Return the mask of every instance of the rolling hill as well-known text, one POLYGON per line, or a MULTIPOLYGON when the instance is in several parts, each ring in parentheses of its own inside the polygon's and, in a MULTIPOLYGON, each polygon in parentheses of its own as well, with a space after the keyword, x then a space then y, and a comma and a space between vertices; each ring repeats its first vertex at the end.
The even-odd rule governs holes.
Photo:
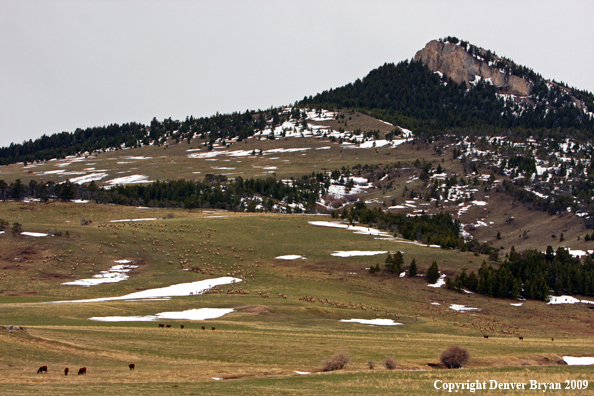
POLYGON ((3 391, 8 394, 73 393, 113 394, 114 385, 127 394, 186 394, 199 388, 206 393, 385 393, 424 394, 435 392, 434 381, 467 383, 486 376, 501 381, 564 383, 568 379, 584 384, 590 371, 572 364, 579 358, 594 356, 591 322, 594 290, 593 145, 593 94, 550 80, 493 52, 450 37, 430 42, 409 61, 381 66, 353 83, 304 98, 290 106, 207 117, 86 128, 0 148, 0 305, 2 312, 0 342, 3 391), (454 343, 470 350, 469 370, 443 370, 439 354, 454 343), (352 358, 346 369, 325 373, 320 361, 342 351, 352 358), (84 378, 61 375, 66 366, 89 368, 84 378), (428 282, 435 262, 438 282, 428 282), (380 362, 397 360, 395 372, 380 362), (48 375, 34 373, 47 364, 48 375))

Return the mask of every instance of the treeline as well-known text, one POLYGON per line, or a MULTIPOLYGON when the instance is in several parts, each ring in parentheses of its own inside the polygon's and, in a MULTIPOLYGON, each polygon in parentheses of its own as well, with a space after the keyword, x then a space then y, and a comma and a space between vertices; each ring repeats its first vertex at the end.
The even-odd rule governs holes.
MULTIPOLYGON (((364 202, 358 201, 354 205, 350 211, 346 208, 341 212, 340 217, 365 224, 397 234, 400 234, 403 238, 420 242, 425 244, 438 245, 444 248, 458 248, 463 241, 460 237, 460 223, 456 220, 448 213, 442 213, 433 215, 408 216, 405 214, 399 214, 388 212, 384 212, 380 207, 368 208, 364 202)), ((339 217, 338 212, 333 212, 333 217, 339 217)))
MULTIPOLYGON (((469 88, 465 83, 457 84, 450 80, 443 82, 440 77, 419 61, 405 61, 397 64, 387 63, 371 72, 361 80, 305 98, 299 104, 304 106, 332 108, 357 108, 401 126, 438 135, 449 129, 473 128, 479 130, 495 128, 499 130, 511 128, 543 129, 571 129, 586 130, 591 132, 594 128, 594 119, 584 114, 583 110, 574 105, 571 96, 558 87, 549 88, 541 78, 537 79, 536 91, 538 103, 533 107, 529 106, 522 108, 511 101, 506 101, 498 97, 495 87, 482 81, 469 88)), ((587 103, 592 103, 594 98, 590 93, 574 90, 574 94, 587 103)))
POLYGON ((202 181, 177 180, 171 181, 158 181, 148 184, 119 185, 112 188, 98 187, 93 181, 87 185, 79 185, 68 181, 57 185, 53 182, 41 183, 34 181, 24 185, 19 178, 10 184, 0 180, 0 200, 9 200, 38 199, 42 201, 81 199, 91 200, 97 203, 154 207, 175 207, 188 209, 203 208, 215 208, 233 211, 264 211, 315 212, 317 198, 325 193, 330 185, 330 177, 322 173, 313 173, 302 177, 284 182, 271 177, 264 179, 245 179, 238 177, 230 181, 223 175, 206 175, 202 181), (280 201, 282 208, 275 207, 280 201))
POLYGON ((559 247, 556 251, 549 245, 545 253, 534 250, 528 250, 520 254, 512 247, 509 257, 497 268, 484 263, 475 275, 474 271, 469 274, 464 271, 452 279, 447 278, 446 283, 448 288, 461 291, 465 288, 487 296, 503 298, 522 298, 545 301, 549 299, 551 289, 556 294, 566 294, 590 296, 594 295, 594 259, 589 255, 582 264, 580 259, 570 255, 568 250, 559 247))
MULTIPOLYGON (((198 208, 213 208, 244 212, 256 212, 316 213, 318 198, 326 194, 331 184, 331 173, 314 173, 285 181, 277 180, 273 177, 262 179, 245 179, 238 177, 230 181, 223 175, 207 175, 200 181, 177 180, 171 181, 158 181, 148 184, 117 185, 111 188, 98 187, 94 182, 84 185, 75 184, 69 181, 58 184, 51 182, 42 183, 34 181, 24 185, 19 178, 9 185, 0 179, 0 200, 11 200, 38 199, 42 201, 82 199, 102 204, 111 204, 152 207, 172 207, 190 210, 198 208)), ((458 248, 488 255, 492 248, 474 241, 465 242, 460 236, 460 224, 447 213, 432 215, 410 216, 385 212, 378 208, 368 209, 364 203, 358 200, 350 211, 346 208, 340 213, 333 211, 333 217, 342 217, 352 222, 356 221, 399 234, 404 238, 428 244, 438 245, 444 248, 458 248)), ((341 172, 334 171, 335 178, 341 172)))
MULTIPOLYGON (((177 143, 184 141, 190 143, 192 139, 197 138, 205 139, 205 144, 212 146, 215 140, 221 138, 226 139, 235 138, 242 140, 252 136, 257 130, 262 130, 271 123, 275 126, 282 124, 281 109, 273 108, 265 111, 247 111, 243 113, 236 112, 231 114, 217 114, 210 117, 195 118, 191 116, 182 121, 169 118, 159 121, 154 117, 149 126, 138 123, 112 124, 108 126, 92 127, 84 129, 78 128, 73 133, 63 132, 20 143, 12 143, 7 147, 0 148, 0 165, 4 165, 19 162, 30 163, 36 161, 41 161, 89 152, 110 150, 151 144, 162 145, 170 141, 177 143)), ((284 118, 303 118, 304 114, 298 109, 286 114, 284 118)))

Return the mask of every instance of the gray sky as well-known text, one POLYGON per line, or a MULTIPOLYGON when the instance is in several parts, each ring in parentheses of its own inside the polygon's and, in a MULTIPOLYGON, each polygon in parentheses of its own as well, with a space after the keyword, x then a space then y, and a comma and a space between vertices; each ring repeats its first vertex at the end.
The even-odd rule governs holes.
POLYGON ((493 51, 531 68, 545 77, 566 83, 577 88, 594 91, 594 23, 594 1, 422 1, 282 1, 184 1, 116 0, 110 1, 0 0, 0 146, 79 128, 135 121, 148 124, 153 117, 180 119, 192 115, 196 117, 290 104, 304 97, 351 82, 385 63, 409 59, 430 40, 452 35, 493 51))

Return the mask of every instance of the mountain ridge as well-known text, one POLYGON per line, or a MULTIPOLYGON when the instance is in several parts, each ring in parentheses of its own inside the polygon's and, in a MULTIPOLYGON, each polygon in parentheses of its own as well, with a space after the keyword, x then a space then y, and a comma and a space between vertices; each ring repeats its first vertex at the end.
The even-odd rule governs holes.
MULTIPOLYGON (((365 77, 347 85, 307 97, 297 103, 299 108, 351 108, 411 130, 420 136, 440 135, 451 130, 473 129, 491 134, 509 130, 532 130, 525 135, 548 136, 556 132, 588 140, 594 133, 594 96, 588 92, 568 88, 564 84, 546 80, 530 69, 456 38, 449 37, 445 40, 433 40, 420 50, 412 61, 403 61, 396 65, 387 63, 371 71, 365 77), (456 62, 437 55, 445 50, 456 58, 456 62), (529 96, 516 95, 530 92, 529 96)), ((148 126, 134 122, 98 127, 79 128, 72 133, 64 132, 0 148, 0 165, 22 162, 30 163, 73 155, 154 144, 162 145, 169 141, 179 142, 196 138, 206 139, 209 146, 217 139, 238 137, 243 140, 265 129, 268 117, 272 117, 272 123, 279 124, 283 107, 264 110, 217 114, 210 117, 195 118, 191 116, 182 121, 169 118, 161 121, 154 118, 148 126)), ((288 117, 297 119, 299 111, 296 107, 288 117)))

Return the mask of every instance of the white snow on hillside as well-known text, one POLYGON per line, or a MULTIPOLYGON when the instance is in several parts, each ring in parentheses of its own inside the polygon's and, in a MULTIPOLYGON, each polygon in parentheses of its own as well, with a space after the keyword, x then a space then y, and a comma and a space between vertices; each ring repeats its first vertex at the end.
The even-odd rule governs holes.
POLYGON ((49 235, 46 233, 28 232, 21 232, 21 235, 29 236, 34 237, 45 237, 49 235))
POLYGON ((449 307, 450 309, 461 312, 470 311, 479 311, 482 309, 477 308, 467 307, 464 305, 455 304, 451 304, 449 307))
POLYGON ((370 256, 384 254, 389 253, 386 251, 336 251, 330 255, 340 257, 347 257, 366 256, 370 256))
POLYGON ((221 278, 210 279, 193 282, 179 284, 158 288, 145 290, 129 294, 123 296, 100 298, 77 300, 55 301, 50 303, 75 303, 98 302, 108 301, 129 300, 150 299, 183 296, 198 295, 215 286, 240 282, 243 280, 231 277, 219 277, 221 278))
POLYGON ((581 300, 571 296, 565 295, 561 295, 563 296, 551 296, 548 303, 549 305, 560 304, 570 304, 581 303, 594 304, 594 301, 585 300, 581 300))
POLYGON ((445 280, 446 276, 445 274, 441 274, 439 278, 436 282, 436 283, 427 285, 430 287, 438 288, 446 284, 445 280))
POLYGON ((93 181, 98 181, 108 176, 108 174, 106 173, 92 173, 90 174, 74 178, 70 178, 69 181, 76 184, 82 184, 87 183, 93 181))
POLYGON ((594 365, 594 357, 581 357, 563 356, 563 360, 568 364, 566 365, 594 365))
POLYGON ((275 257, 275 259, 284 260, 288 260, 307 259, 303 256, 299 255, 283 255, 285 256, 281 256, 275 257))
POLYGON ((234 311, 234 309, 224 308, 202 308, 200 309, 191 309, 183 311, 165 312, 158 313, 154 315, 138 316, 119 316, 93 317, 89 318, 90 320, 106 322, 116 322, 139 321, 152 321, 169 319, 172 320, 192 320, 196 321, 213 319, 222 317, 223 316, 234 311))
MULTIPOLYGON (((93 277, 88 279, 81 279, 69 282, 63 283, 61 285, 74 285, 79 286, 88 287, 105 283, 114 283, 122 281, 129 279, 128 272, 135 268, 139 267, 135 265, 130 265, 120 264, 111 267, 108 271, 102 271, 98 274, 93 275, 93 277)), ((128 260, 119 260, 122 262, 128 262, 128 260)))
POLYGON ((344 319, 340 321, 342 322, 349 323, 357 323, 370 325, 377 326, 394 326, 403 325, 402 323, 398 323, 391 319, 381 319, 377 318, 379 319, 352 319, 348 320, 344 319))
POLYGON ((112 187, 116 185, 136 184, 141 183, 150 183, 152 182, 148 180, 148 176, 144 175, 140 175, 136 174, 138 175, 131 175, 117 178, 106 181, 106 184, 112 187))
POLYGON ((110 223, 125 222, 133 222, 146 221, 150 221, 159 220, 156 218, 140 218, 138 219, 125 219, 115 220, 111 220, 110 223))

